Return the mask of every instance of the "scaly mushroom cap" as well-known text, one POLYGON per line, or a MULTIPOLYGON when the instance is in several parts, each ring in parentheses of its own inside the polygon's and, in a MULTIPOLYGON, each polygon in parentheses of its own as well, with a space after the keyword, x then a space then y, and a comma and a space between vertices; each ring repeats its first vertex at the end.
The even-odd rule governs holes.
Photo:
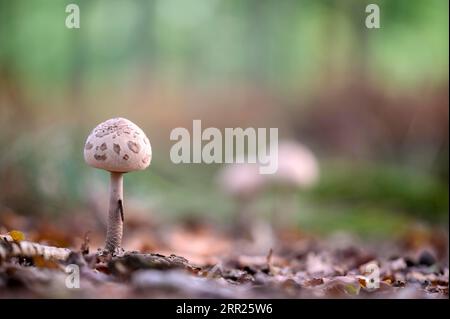
POLYGON ((124 173, 137 170, 142 170, 148 167, 151 161, 152 152, 150 143, 144 132, 134 123, 124 118, 112 118, 96 126, 86 140, 84 151, 84 157, 87 164, 93 167, 103 169, 112 172, 119 172, 124 173))

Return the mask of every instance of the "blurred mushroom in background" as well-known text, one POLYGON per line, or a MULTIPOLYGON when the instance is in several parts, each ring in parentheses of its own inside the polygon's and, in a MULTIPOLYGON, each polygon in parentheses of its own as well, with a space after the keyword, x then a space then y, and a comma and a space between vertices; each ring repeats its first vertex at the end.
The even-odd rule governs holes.
POLYGON ((245 163, 241 164, 235 163, 224 166, 219 172, 218 179, 219 185, 224 192, 233 198, 237 205, 234 222, 236 235, 245 239, 249 239, 260 246, 272 247, 275 239, 273 232, 276 229, 283 229, 295 224, 295 215, 299 212, 298 201, 298 191, 312 188, 319 180, 320 171, 317 158, 311 150, 299 142, 287 140, 279 142, 278 155, 278 170, 273 174, 264 175, 259 173, 258 164, 245 163), (263 214, 268 212, 260 211, 256 205, 258 200, 273 199, 273 208, 269 213, 271 217, 269 223, 263 214))
POLYGON ((254 211, 253 205, 258 197, 262 194, 265 186, 264 176, 258 173, 258 164, 244 163, 235 163, 226 165, 220 170, 218 180, 220 188, 236 202, 236 212, 234 216, 234 229, 239 237, 243 237, 248 239, 252 237, 249 233, 250 228, 249 226, 253 224, 255 220, 259 219, 257 215, 254 211))
POLYGON ((267 253, 275 244, 272 226, 268 223, 267 219, 262 216, 256 205, 258 201, 264 193, 266 186, 266 176, 259 173, 258 164, 248 163, 232 163, 224 166, 219 173, 218 180, 220 188, 236 202, 236 208, 233 217, 232 227, 232 232, 234 236, 248 242, 251 250, 255 252, 267 253))
POLYGON ((271 215, 274 228, 283 228, 287 227, 295 222, 295 215, 299 212, 298 199, 299 191, 304 191, 310 189, 316 185, 319 179, 320 173, 319 163, 313 152, 306 146, 298 142, 290 140, 280 142, 278 150, 278 169, 276 173, 271 175, 266 175, 266 185, 271 188, 271 191, 274 197, 274 206, 271 215))

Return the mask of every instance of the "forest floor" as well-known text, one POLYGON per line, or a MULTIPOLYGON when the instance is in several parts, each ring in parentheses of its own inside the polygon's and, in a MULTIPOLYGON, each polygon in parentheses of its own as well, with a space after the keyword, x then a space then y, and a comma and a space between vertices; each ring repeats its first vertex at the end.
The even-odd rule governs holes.
MULTIPOLYGON (((442 229, 418 228, 401 238, 372 241, 363 241, 349 234, 337 234, 323 238, 292 230, 279 231, 275 234, 264 224, 254 232, 257 238, 251 240, 216 227, 208 223, 188 222, 173 226, 149 225, 139 219, 130 219, 125 227, 125 250, 117 256, 101 256, 98 249, 101 245, 101 232, 90 233, 76 241, 71 240, 71 234, 80 233, 79 229, 84 227, 71 220, 63 223, 66 227, 49 226, 46 222, 24 224, 25 229, 31 224, 35 226, 24 239, 21 232, 13 233, 16 244, 25 241, 39 242, 61 247, 73 247, 65 260, 46 259, 38 255, 30 256, 14 250, 14 241, 0 240, 0 280, 0 298, 7 298, 448 298, 448 232, 442 229), (79 269, 79 289, 75 276, 79 269)), ((4 224, 18 224, 15 216, 9 216, 9 220, 3 219, 4 224)))

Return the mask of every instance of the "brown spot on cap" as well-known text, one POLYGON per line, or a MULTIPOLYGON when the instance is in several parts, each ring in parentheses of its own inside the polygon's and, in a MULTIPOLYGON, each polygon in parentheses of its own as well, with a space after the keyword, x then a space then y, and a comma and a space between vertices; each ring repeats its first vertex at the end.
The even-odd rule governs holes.
POLYGON ((102 143, 100 147, 101 152, 102 151, 104 151, 108 148, 107 147, 106 143, 102 143))
POLYGON ((99 161, 103 161, 107 159, 107 156, 106 155, 102 155, 96 154, 95 153, 94 158, 99 161))
POLYGON ((94 135, 97 137, 103 137, 110 134, 110 132, 106 130, 102 130, 98 132, 94 135))
POLYGON ((119 156, 121 149, 119 144, 115 144, 114 142, 113 147, 114 152, 118 154, 119 156))
POLYGON ((126 153, 123 157, 124 160, 128 160, 129 159, 129 155, 127 154, 126 153))
POLYGON ((147 155, 142 159, 142 163, 147 164, 149 162, 150 158, 150 157, 151 156, 147 155))
POLYGON ((128 146, 128 147, 131 151, 135 153, 139 153, 140 149, 140 147, 137 143, 130 141, 129 140, 127 144, 128 146))
POLYGON ((85 146, 85 149, 88 150, 92 149, 93 148, 93 144, 92 144, 89 142, 87 142, 85 146))

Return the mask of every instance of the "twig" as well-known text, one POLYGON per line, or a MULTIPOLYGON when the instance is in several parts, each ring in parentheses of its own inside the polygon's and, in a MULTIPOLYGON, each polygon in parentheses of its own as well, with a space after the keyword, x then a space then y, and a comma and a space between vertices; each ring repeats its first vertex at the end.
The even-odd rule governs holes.
POLYGON ((13 257, 35 257, 40 256, 45 259, 66 260, 71 252, 69 249, 43 245, 37 243, 26 241, 15 241, 11 236, 7 235, 0 235, 0 260, 4 260, 13 257))

